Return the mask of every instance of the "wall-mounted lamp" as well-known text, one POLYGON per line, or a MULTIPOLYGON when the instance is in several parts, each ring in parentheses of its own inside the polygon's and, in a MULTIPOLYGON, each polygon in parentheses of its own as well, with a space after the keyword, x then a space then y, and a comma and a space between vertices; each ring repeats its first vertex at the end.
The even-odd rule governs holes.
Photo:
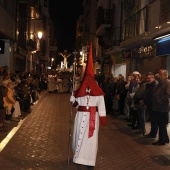
POLYGON ((38 38, 41 39, 43 34, 40 30, 38 33, 38 38))
POLYGON ((160 29, 162 27, 160 26, 155 26, 156 29, 160 29))
POLYGON ((53 64, 54 58, 51 58, 51 67, 53 64))

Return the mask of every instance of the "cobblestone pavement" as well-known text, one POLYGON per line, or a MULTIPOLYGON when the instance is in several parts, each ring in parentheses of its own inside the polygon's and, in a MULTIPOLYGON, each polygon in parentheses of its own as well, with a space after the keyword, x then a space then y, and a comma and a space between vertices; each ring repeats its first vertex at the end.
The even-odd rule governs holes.
MULTIPOLYGON (((67 170, 68 150, 68 141, 70 110, 71 107, 69 101, 70 94, 60 94, 44 92, 36 105, 33 109, 31 114, 28 115, 19 129, 7 145, 0 153, 0 170, 67 170)), ((155 140, 151 139, 145 139, 142 135, 137 135, 128 127, 126 122, 115 117, 107 116, 107 127, 100 127, 99 138, 99 146, 95 170, 156 170, 170 170, 170 144, 163 146, 154 146, 150 144, 155 140)), ((70 170, 75 170, 75 166, 72 162, 72 152, 70 155, 70 170)), ((73 117, 77 111, 73 108, 73 117)), ((147 122, 147 132, 149 129, 149 125, 147 122)), ((168 128, 169 132, 170 128, 168 128)))

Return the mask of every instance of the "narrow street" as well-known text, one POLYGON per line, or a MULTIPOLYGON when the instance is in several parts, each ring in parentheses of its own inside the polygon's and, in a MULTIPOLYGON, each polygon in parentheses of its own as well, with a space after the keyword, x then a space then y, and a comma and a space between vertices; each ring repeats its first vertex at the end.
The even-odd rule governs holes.
MULTIPOLYGON (((70 94, 62 94, 42 92, 41 97, 37 103, 33 108, 32 112, 22 121, 22 124, 18 130, 6 146, 0 153, 0 170, 67 170, 68 149, 69 127, 70 110, 71 106, 69 100, 70 94)), ((95 170, 156 170, 170 170, 170 144, 166 144, 165 146, 153 146, 152 143, 156 139, 146 139, 141 135, 137 135, 127 126, 127 122, 112 116, 107 116, 107 127, 101 127, 99 133, 99 146, 95 170)), ((75 170, 75 166, 72 162, 72 152, 70 158, 70 170, 75 170)), ((74 107, 73 112, 73 116, 75 116, 76 109, 74 107)), ((149 130, 149 123, 147 123, 147 133, 149 130)), ((170 127, 168 127, 169 135, 170 133, 170 127)))

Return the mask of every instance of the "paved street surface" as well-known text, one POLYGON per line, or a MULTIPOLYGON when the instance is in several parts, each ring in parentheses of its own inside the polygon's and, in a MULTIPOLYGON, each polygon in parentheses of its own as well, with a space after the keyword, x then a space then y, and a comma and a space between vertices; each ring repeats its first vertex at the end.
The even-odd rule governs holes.
MULTIPOLYGON (((68 148, 69 117, 71 107, 69 100, 70 94, 62 94, 43 92, 40 99, 33 108, 32 112, 13 129, 16 133, 15 134, 6 146, 0 153, 0 170, 67 170, 68 148)), ((170 170, 170 144, 166 144, 165 146, 154 146, 150 144, 156 140, 154 139, 146 139, 141 135, 137 135, 127 126, 127 122, 112 116, 107 116, 107 127, 100 127, 99 138, 99 146, 95 170, 170 170)), ((72 152, 70 158, 70 170, 75 170, 75 166, 72 162, 72 152)), ((1 143, 2 145, 2 139, 5 135, 1 132, 0 135, 1 143)), ((147 123, 147 131, 149 131, 149 123, 147 123)), ((75 115, 75 109, 73 109, 73 115, 75 115)), ((170 135, 170 128, 168 128, 169 132, 170 135)))

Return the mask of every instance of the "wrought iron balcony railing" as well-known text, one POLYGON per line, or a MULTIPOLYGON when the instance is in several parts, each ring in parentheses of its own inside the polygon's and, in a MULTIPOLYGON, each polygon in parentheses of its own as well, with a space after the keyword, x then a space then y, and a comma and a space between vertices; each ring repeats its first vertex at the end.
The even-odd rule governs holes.
POLYGON ((103 39, 100 40, 103 40, 103 44, 102 44, 106 49, 109 48, 113 47, 114 46, 119 46, 121 41, 120 32, 120 27, 112 27, 114 28, 109 28, 103 39))
POLYGON ((147 6, 145 7, 130 17, 124 21, 122 36, 122 39, 125 40, 135 37, 148 31, 148 8, 147 6))
POLYGON ((121 41, 120 27, 114 27, 110 30, 112 30, 111 33, 111 41, 113 42, 113 46, 119 46, 121 41))
POLYGON ((113 10, 111 9, 103 9, 103 7, 99 7, 97 11, 96 22, 96 28, 98 28, 103 24, 107 24, 111 25, 112 23, 113 14, 113 10))

